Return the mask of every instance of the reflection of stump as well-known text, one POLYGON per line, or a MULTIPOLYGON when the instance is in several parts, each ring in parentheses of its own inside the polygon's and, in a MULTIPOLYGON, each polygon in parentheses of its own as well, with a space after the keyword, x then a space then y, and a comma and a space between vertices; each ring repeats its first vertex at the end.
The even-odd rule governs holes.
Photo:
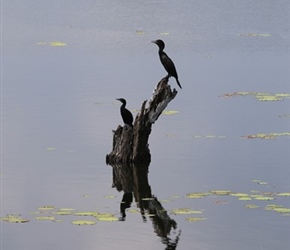
POLYGON ((136 163, 141 162, 150 162, 151 159, 148 141, 151 130, 151 125, 155 122, 171 100, 175 98, 177 92, 175 89, 171 90, 170 86, 168 84, 168 77, 165 77, 158 83, 148 104, 147 108, 145 107, 147 102, 148 101, 144 101, 142 105, 141 110, 136 116, 133 128, 133 130, 130 126, 126 125, 124 127, 118 126, 117 130, 113 132, 113 148, 111 153, 106 156, 106 163, 128 163, 132 162, 136 163))

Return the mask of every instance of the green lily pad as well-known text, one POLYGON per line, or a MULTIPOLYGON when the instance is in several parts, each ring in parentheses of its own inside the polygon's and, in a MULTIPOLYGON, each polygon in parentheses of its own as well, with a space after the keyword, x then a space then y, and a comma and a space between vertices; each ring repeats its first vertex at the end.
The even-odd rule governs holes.
POLYGON ((74 225, 94 225, 97 223, 95 221, 89 220, 77 220, 70 222, 74 225))
POLYGON ((257 200, 265 201, 274 200, 274 197, 264 196, 258 196, 254 198, 257 200))
POLYGON ((188 208, 178 208, 180 209, 176 209, 172 210, 172 213, 175 214, 200 214, 203 212, 200 210, 195 210, 188 208))
POLYGON ((82 212, 77 212, 73 213, 74 215, 79 216, 93 216, 94 217, 98 215, 98 212, 92 211, 86 211, 82 212))
POLYGON ((35 220, 48 221, 56 221, 56 218, 53 216, 39 216, 34 218, 35 220))
POLYGON ((281 101, 284 99, 280 97, 275 95, 269 95, 267 96, 256 96, 256 98, 260 101, 281 101))
POLYGON ((229 195, 237 197, 245 197, 250 196, 248 194, 244 193, 232 193, 229 195))
POLYGON ((100 221, 104 221, 108 222, 119 221, 119 219, 114 215, 110 213, 98 213, 97 216, 95 216, 96 219, 100 221))
POLYGON ((207 193, 190 193, 186 195, 186 198, 195 199, 203 198, 204 197, 210 194, 206 192, 207 193))
POLYGON ((56 211, 51 214, 58 215, 70 215, 73 213, 70 211, 62 211, 58 210, 60 211, 56 211))
POLYGON ((211 193, 206 192, 204 193, 192 193, 186 194, 186 198, 191 198, 195 199, 202 198, 209 195, 211 193))
POLYGON ((162 114, 167 115, 173 115, 179 113, 179 111, 170 110, 166 110, 162 112, 162 114))
POLYGON ((117 197, 114 195, 106 195, 105 198, 108 199, 113 199, 117 197))
POLYGON ((278 193, 277 196, 285 196, 290 197, 290 192, 285 192, 281 193, 278 193))
POLYGON ((254 209, 256 208, 259 208, 259 206, 252 204, 248 204, 244 206, 247 208, 254 209))
POLYGON ((2 217, 1 216, 0 221, 3 221, 11 223, 25 223, 30 221, 30 220, 23 218, 19 215, 15 215, 11 214, 10 215, 6 215, 6 217, 2 217))
POLYGON ((229 190, 213 190, 209 192, 212 193, 210 194, 225 196, 225 195, 229 195, 233 192, 229 190))
POLYGON ((53 206, 41 206, 43 207, 39 207, 38 210, 52 210, 56 208, 53 206))
POLYGON ((193 217, 189 217, 185 219, 189 222, 194 222, 203 221, 207 219, 207 218, 193 217))
POLYGON ((54 42, 50 42, 49 45, 55 47, 62 47, 68 45, 66 43, 57 41, 52 41, 54 42))
POLYGON ((253 199, 250 197, 239 197, 238 201, 239 200, 244 201, 249 201, 253 199))

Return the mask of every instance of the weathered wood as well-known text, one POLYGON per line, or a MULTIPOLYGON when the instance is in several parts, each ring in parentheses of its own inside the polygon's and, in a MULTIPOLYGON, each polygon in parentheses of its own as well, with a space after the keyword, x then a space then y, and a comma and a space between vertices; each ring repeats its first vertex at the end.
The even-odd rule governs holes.
POLYGON ((115 132, 113 130, 113 148, 111 153, 106 156, 106 160, 107 164, 118 163, 128 163, 132 162, 136 163, 145 162, 150 162, 151 158, 148 141, 151 132, 152 126, 157 120, 170 101, 176 97, 177 93, 176 89, 171 90, 171 88, 168 84, 168 77, 165 77, 159 82, 154 90, 151 98, 148 103, 148 107, 146 108, 147 101, 143 101, 140 112, 136 116, 134 124, 132 128, 126 125, 123 128, 119 125, 115 132))

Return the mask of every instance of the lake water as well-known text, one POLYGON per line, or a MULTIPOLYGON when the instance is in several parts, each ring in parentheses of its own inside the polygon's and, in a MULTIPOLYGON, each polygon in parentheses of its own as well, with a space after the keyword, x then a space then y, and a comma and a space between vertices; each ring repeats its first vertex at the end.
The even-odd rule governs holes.
MULTIPOLYGON (((205 1, 54 1, 11 0, 2 2, 1 129, 1 216, 18 215, 30 222, 12 223, 1 221, 1 250, 38 249, 150 249, 245 250, 278 250, 290 249, 290 213, 269 208, 290 208, 290 143, 289 139, 290 91, 290 34, 289 0, 205 1), (152 160, 149 167, 148 180, 151 190, 176 225, 168 235, 161 235, 151 215, 141 216, 138 205, 133 201, 124 220, 111 222, 98 221, 93 216, 76 216, 75 212, 94 211, 113 214, 120 218, 120 203, 124 194, 112 187, 112 167, 105 164, 105 156, 112 150, 112 130, 122 123, 116 98, 123 97, 127 99, 129 109, 136 115, 143 101, 150 98, 152 91, 165 72, 159 61, 157 46, 150 41, 159 38, 166 42, 165 50, 175 63, 182 88, 166 110, 179 111, 173 115, 161 115, 153 127, 149 142, 152 160), (259 93, 281 94, 278 101, 258 101, 259 93), (71 224, 76 220, 91 220, 97 224, 80 226, 71 224), (192 214, 176 214, 175 208, 193 209, 192 214), (235 92, 257 92, 227 98, 223 95, 235 92), (247 137, 251 135, 278 133, 264 139, 247 137), (204 193, 203 198, 187 198, 188 193, 204 193), (215 192, 207 193, 214 190, 229 190, 231 195, 215 192), (58 211, 74 211, 68 215, 54 214, 58 211), (191 217, 198 217, 202 221, 188 222, 191 217), (239 200, 241 193, 247 194, 246 200, 239 200), (257 205, 255 209, 246 206, 257 205)), ((170 78, 171 87, 177 88, 175 80, 170 78)))

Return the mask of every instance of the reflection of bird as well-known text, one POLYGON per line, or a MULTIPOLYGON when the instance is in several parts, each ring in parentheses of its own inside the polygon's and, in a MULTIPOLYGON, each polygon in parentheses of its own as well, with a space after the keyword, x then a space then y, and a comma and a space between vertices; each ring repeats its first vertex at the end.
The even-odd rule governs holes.
POLYGON ((123 103, 122 104, 120 108, 120 111, 124 124, 130 125, 131 127, 133 126, 132 122, 133 124, 133 116, 131 112, 127 109, 125 108, 126 104, 126 100, 122 98, 120 98, 115 100, 118 100, 123 103))
POLYGON ((175 66, 173 62, 163 50, 164 50, 165 46, 164 42, 161 40, 152 41, 152 43, 155 43, 159 48, 159 54, 160 60, 165 69, 168 73, 169 78, 171 76, 173 76, 175 78, 177 83, 180 88, 182 88, 180 83, 179 82, 177 72, 175 66))

